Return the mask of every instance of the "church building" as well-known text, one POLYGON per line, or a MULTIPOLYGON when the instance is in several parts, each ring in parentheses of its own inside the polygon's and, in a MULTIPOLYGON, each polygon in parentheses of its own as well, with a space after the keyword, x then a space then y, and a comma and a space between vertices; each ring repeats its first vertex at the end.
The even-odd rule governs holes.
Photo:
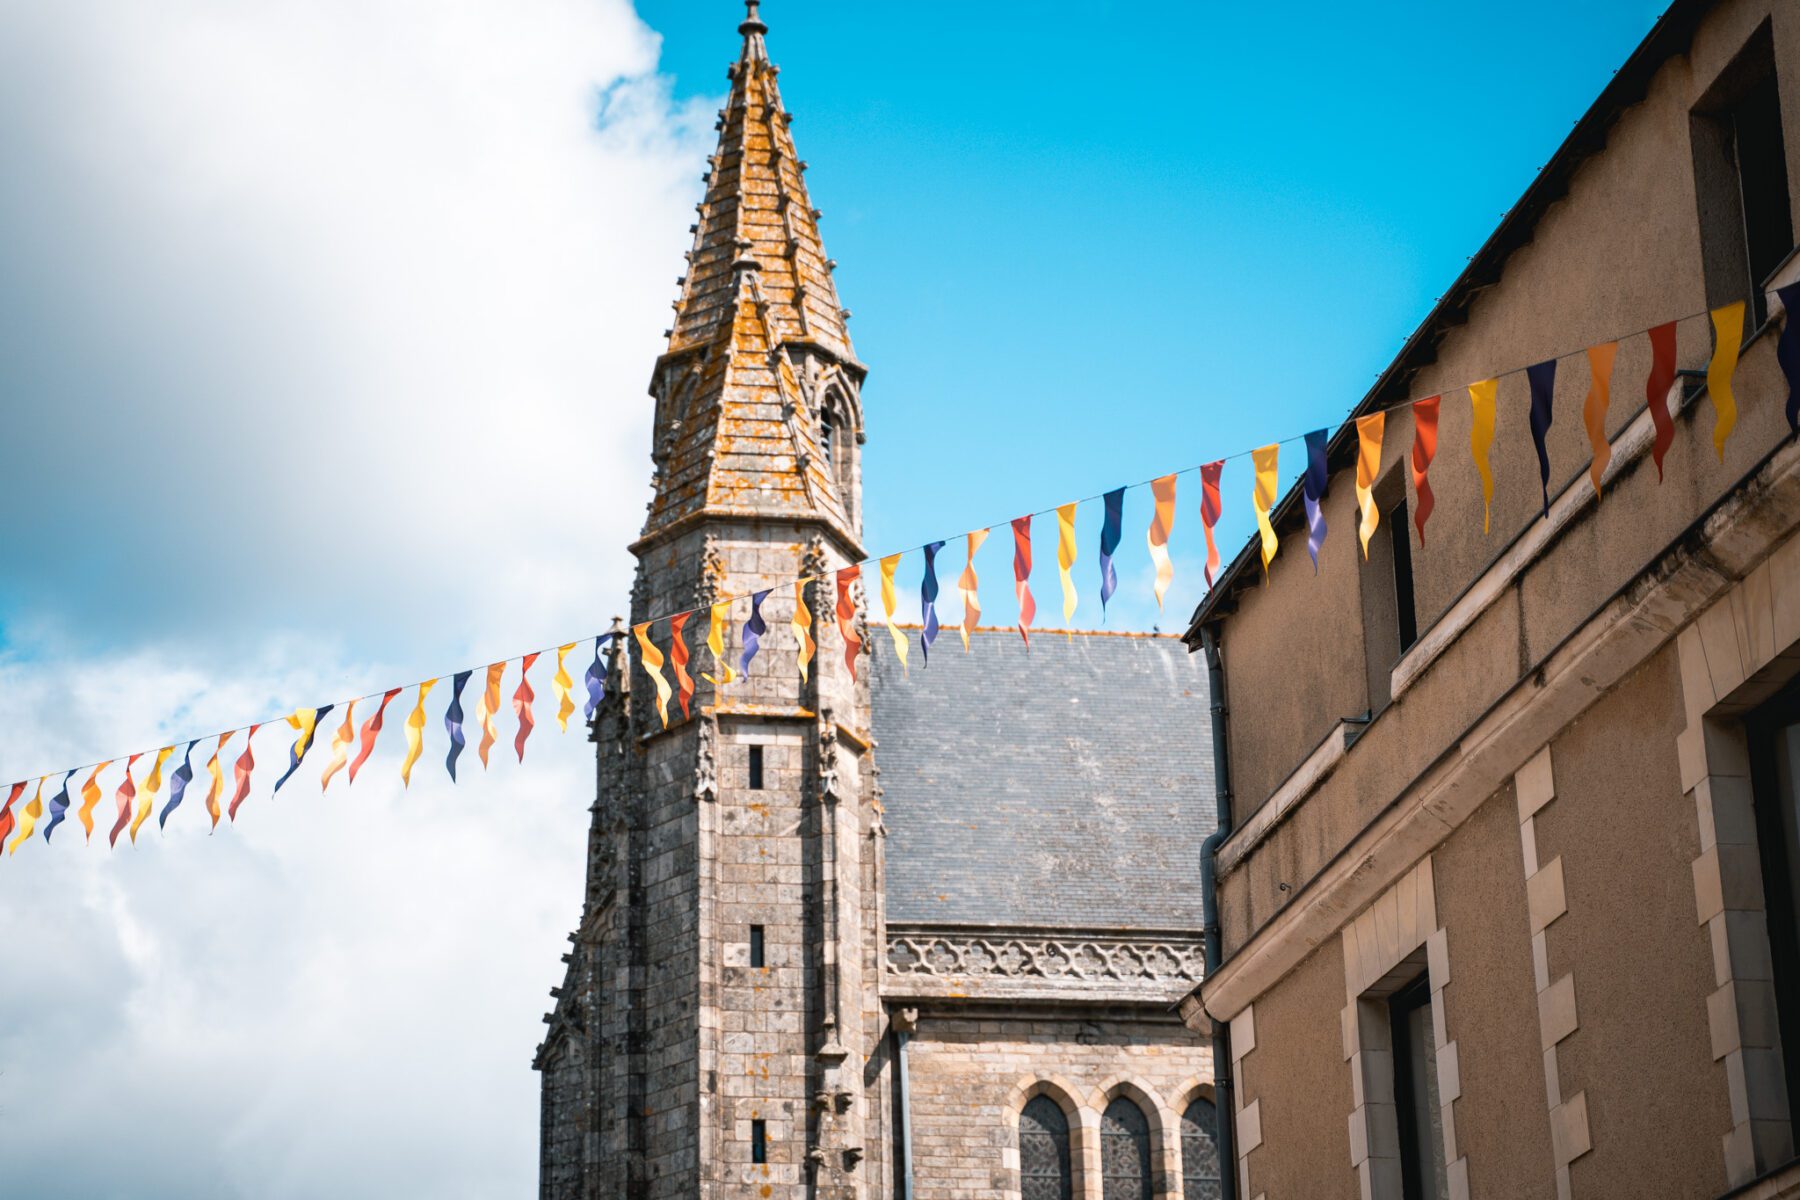
POLYGON ((1209 1027, 1190 997, 1201 980, 1200 850, 1214 823, 1209 691, 1204 664, 1172 636, 1081 632, 977 629, 966 651, 955 629, 904 664, 881 623, 871 630, 860 586, 792 585, 862 561, 863 364, 855 354, 754 0, 750 0, 667 346, 654 367, 653 495, 636 554, 630 622, 756 593, 767 631, 745 677, 699 684, 690 710, 659 720, 652 685, 623 631, 611 643, 610 686, 591 726, 597 765, 585 895, 535 1066, 542 1074, 541 1196, 546 1200, 711 1198, 1201 1200, 1219 1195, 1209 1027), (818 650, 805 671, 792 622, 802 600, 818 650))

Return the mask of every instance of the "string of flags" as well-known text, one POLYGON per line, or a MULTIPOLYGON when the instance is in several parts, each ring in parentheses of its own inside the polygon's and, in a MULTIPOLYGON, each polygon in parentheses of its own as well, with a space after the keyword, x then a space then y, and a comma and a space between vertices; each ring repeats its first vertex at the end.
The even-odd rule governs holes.
MULTIPOLYGON (((466 744, 464 696, 478 669, 483 677, 476 697, 477 755, 485 769, 496 743, 506 668, 520 664, 511 700, 514 752, 521 764, 536 723, 531 672, 543 655, 554 653, 555 720, 563 732, 578 706, 567 657, 591 640, 591 658, 582 675, 583 717, 591 722, 607 694, 606 649, 620 634, 608 632, 423 681, 128 755, 116 788, 109 846, 125 833, 133 844, 154 810, 160 830, 183 804, 196 777, 195 750, 204 755, 204 807, 212 827, 234 819, 251 791, 257 731, 280 721, 293 736, 271 796, 293 779, 323 731, 330 737, 321 791, 342 774, 350 787, 376 747, 391 704, 410 690, 412 703, 403 724, 402 784, 409 786, 430 722, 426 700, 441 683, 449 692, 441 718, 449 746, 443 765, 453 782, 466 744), (226 750, 238 733, 244 734, 227 783, 226 750)), ((1030 586, 1033 518, 1054 515, 1064 623, 1073 619, 1081 594, 1072 574, 1078 558, 1075 521, 1078 505, 1099 499, 1102 509, 1098 556, 1102 613, 1119 588, 1115 557, 1123 542, 1124 493, 1149 486, 1154 509, 1146 537, 1159 608, 1174 578, 1169 548, 1176 521, 1178 478, 1191 471, 1199 474, 1206 585, 1214 586, 1222 564, 1214 533, 1224 511, 1223 472, 1227 461, 1248 456, 1252 467, 1251 500, 1264 575, 1280 547, 1271 516, 1278 498, 1280 447, 1298 440, 1305 451, 1301 483, 1307 550, 1316 570, 1329 531, 1323 514, 1329 430, 1320 429, 1010 520, 1018 633, 1028 646, 1037 608, 1030 586)), ((712 670, 699 676, 721 691, 746 675, 771 632, 762 609, 773 587, 640 621, 629 628, 639 659, 655 690, 655 708, 666 729, 672 698, 687 718, 696 689, 685 626, 704 611, 712 670), (735 664, 726 650, 726 631, 731 610, 748 600, 735 664), (666 655, 651 630, 667 623, 666 655)), ((1357 532, 1364 558, 1381 519, 1373 497, 1388 413, 1409 408, 1414 430, 1408 465, 1416 496, 1411 515, 1422 546, 1435 501, 1430 475, 1438 450, 1438 420, 1447 392, 1355 417, 1357 532)), ((118 758, 5 784, 0 810, 0 843, 13 855, 39 832, 49 842, 72 808, 89 841, 106 787, 100 780, 118 758)), ((897 623, 898 569, 908 550, 794 580, 791 628, 804 680, 818 650, 806 588, 830 578, 833 603, 821 616, 835 621, 853 680, 862 645, 855 627, 855 589, 865 567, 875 567, 884 619, 897 659, 908 669, 910 639, 897 623)), ((1738 417, 1732 383, 1743 338, 1746 304, 1740 301, 1709 310, 1714 345, 1705 380, 1714 414, 1713 445, 1720 458, 1738 417)), ((1644 394, 1655 428, 1652 452, 1660 480, 1674 431, 1668 402, 1676 377, 1677 319, 1643 331, 1652 353, 1644 394)), ((1605 432, 1618 339, 1585 349, 1589 385, 1581 415, 1593 453, 1588 476, 1597 496, 1612 453, 1605 432)), ((1488 532, 1495 484, 1489 457, 1498 425, 1498 381, 1516 369, 1465 386, 1472 417, 1470 451, 1483 495, 1483 533, 1488 532)), ((1549 433, 1559 358, 1525 366, 1529 396, 1527 422, 1538 461, 1544 516, 1549 516, 1549 433)), ((926 665, 940 632, 938 559, 947 539, 914 548, 921 553, 919 656, 926 665)), ((966 653, 981 613, 976 556, 995 525, 963 534, 966 556, 955 586, 963 609, 957 627, 966 653)), ((1800 322, 1788 319, 1781 332, 1776 354, 1788 387, 1785 412, 1791 432, 1800 432, 1800 322)), ((1800 308, 1800 283, 1776 291, 1785 312, 1800 308)))

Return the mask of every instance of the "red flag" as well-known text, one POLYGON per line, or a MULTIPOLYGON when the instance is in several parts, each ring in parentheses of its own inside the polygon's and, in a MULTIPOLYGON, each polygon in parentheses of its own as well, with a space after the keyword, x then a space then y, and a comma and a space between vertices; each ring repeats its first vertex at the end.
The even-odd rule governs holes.
POLYGON ((1029 648, 1029 628, 1035 615, 1035 604, 1029 585, 1029 577, 1032 566, 1031 535, 1031 515, 1015 518, 1011 523, 1015 542, 1014 569, 1016 590, 1019 608, 1019 632, 1029 648))
POLYGON ((253 737, 261 725, 252 725, 247 734, 244 748, 234 766, 235 788, 233 798, 228 809, 228 818, 234 822, 239 807, 249 794, 251 778, 255 763, 252 748, 253 737))
POLYGON ((855 661, 861 649, 861 642, 854 630, 855 605, 850 592, 851 585, 860 577, 860 567, 853 565, 839 570, 836 574, 836 620, 845 646, 844 652, 846 665, 854 682, 856 676, 855 661))
POLYGON ((1425 525, 1434 507, 1434 496, 1428 481, 1428 470, 1436 452, 1440 401, 1442 397, 1436 395, 1416 402, 1412 405, 1415 435, 1411 453, 1411 469, 1417 498, 1414 520, 1422 546, 1425 539, 1425 525))
POLYGON ((14 804, 22 794, 26 786, 25 782, 14 783, 4 805, 0 810, 0 843, 3 843, 14 827, 16 819, 12 811, 14 804))
POLYGON ((383 716, 388 703, 404 689, 395 688, 389 690, 384 694, 376 711, 364 724, 360 732, 360 747, 355 759, 349 764, 348 777, 352 784, 359 769, 370 756, 383 725, 383 716))
POLYGON ((671 647, 669 659, 675 673, 678 687, 678 697, 684 718, 689 715, 691 698, 695 690, 695 685, 686 668, 690 658, 690 652, 684 638, 684 627, 692 613, 682 613, 671 618, 671 647))
POLYGON ((1201 513, 1207 550, 1206 577, 1209 587, 1213 584, 1221 562, 1214 536, 1214 528, 1223 513, 1220 486, 1224 459, 1201 466, 1203 490, 1201 513))
POLYGON ((529 683, 528 673, 539 656, 537 651, 524 656, 522 660, 520 682, 512 698, 513 707, 518 723, 518 728, 515 738, 515 750, 519 761, 522 762, 525 744, 535 724, 532 712, 532 704, 535 694, 529 683))
POLYGON ((115 795, 117 810, 117 819, 109 834, 109 845, 115 845, 117 837, 126 827, 131 819, 136 791, 136 785, 131 774, 132 767, 141 755, 133 754, 128 759, 123 780, 115 795))
POLYGON ((1646 401, 1655 425, 1655 436, 1652 451, 1661 483, 1663 471, 1663 459, 1674 438, 1673 422, 1667 406, 1668 397, 1676 376, 1676 322, 1670 322, 1648 330, 1652 354, 1652 364, 1646 385, 1646 401))

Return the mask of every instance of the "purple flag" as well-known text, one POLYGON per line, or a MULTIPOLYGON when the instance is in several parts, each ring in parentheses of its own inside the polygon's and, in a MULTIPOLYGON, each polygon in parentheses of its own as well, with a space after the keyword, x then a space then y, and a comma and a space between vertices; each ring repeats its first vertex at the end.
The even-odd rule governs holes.
POLYGON ((739 673, 745 676, 749 674, 749 664, 760 649, 760 637, 768 632, 767 624, 760 611, 761 605, 770 593, 769 589, 752 594, 751 613, 742 631, 743 650, 740 658, 739 673))
POLYGON ((1327 448, 1328 430, 1320 429, 1304 435, 1307 459, 1303 488, 1303 496, 1309 532, 1307 545, 1317 575, 1319 552, 1327 536, 1328 530, 1321 505, 1328 479, 1327 462, 1327 448))
POLYGON ((472 669, 454 674, 451 694, 444 718, 444 722, 450 745, 446 760, 446 766, 452 781, 456 781, 456 763, 466 744, 466 735, 463 727, 464 713, 461 700, 465 687, 472 674, 472 669))
POLYGON ((192 750, 198 741, 190 741, 187 747, 182 765, 172 774, 169 799, 159 814, 159 829, 166 827, 167 818, 181 803, 187 786, 191 782, 193 775, 191 760, 192 750))
POLYGON ((1529 421, 1539 463, 1543 502, 1543 516, 1548 517, 1548 495, 1549 463, 1546 438, 1553 419, 1552 405, 1557 362, 1553 359, 1527 367, 1531 396, 1529 421))
POLYGON ((602 648, 614 638, 613 632, 596 637, 593 659, 584 676, 584 680, 588 698, 583 712, 587 721, 592 721, 606 694, 606 683, 607 669, 601 655, 602 648))
POLYGON ((1117 587, 1117 579, 1113 556, 1120 544, 1122 533, 1122 508, 1125 488, 1121 487, 1107 493, 1103 497, 1104 511, 1100 547, 1100 561, 1102 580, 1100 593, 1103 609, 1103 622, 1107 603, 1117 587))
POLYGON ((50 820, 44 831, 44 837, 47 843, 55 827, 65 819, 70 803, 70 798, 68 790, 69 782, 75 771, 71 770, 65 776, 60 790, 50 801, 50 820))

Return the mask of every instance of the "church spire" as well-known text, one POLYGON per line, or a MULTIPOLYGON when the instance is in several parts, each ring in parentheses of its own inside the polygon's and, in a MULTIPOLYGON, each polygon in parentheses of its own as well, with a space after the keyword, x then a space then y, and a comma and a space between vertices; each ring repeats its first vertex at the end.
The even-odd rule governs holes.
POLYGON ((866 369, 857 361, 820 232, 820 213, 812 206, 778 86, 779 67, 769 60, 759 0, 748 0, 740 57, 728 67, 729 94, 716 126, 720 136, 712 157, 673 323, 650 390, 656 397, 656 492, 644 533, 647 540, 702 519, 702 515, 813 518, 835 528, 847 548, 857 544, 853 474, 823 437, 854 441, 862 429, 858 393, 866 369))

